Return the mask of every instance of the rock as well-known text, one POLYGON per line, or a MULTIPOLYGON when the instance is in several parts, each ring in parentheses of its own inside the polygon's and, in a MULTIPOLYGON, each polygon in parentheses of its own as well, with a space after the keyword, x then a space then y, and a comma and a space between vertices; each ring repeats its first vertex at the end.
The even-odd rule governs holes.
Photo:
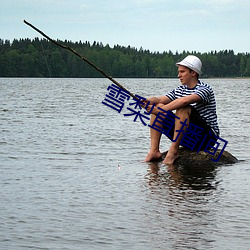
MULTIPOLYGON (((226 151, 223 151, 220 157, 219 156, 222 150, 217 150, 214 156, 213 155, 203 151, 198 152, 198 154, 195 150, 194 152, 189 149, 184 148, 180 148, 179 152, 179 156, 177 160, 173 163, 175 164, 182 165, 188 165, 192 164, 199 165, 213 165, 232 164, 238 162, 237 158, 233 156, 233 155, 226 151), (219 160, 217 162, 218 156, 219 160)), ((164 152, 162 155, 163 160, 168 152, 164 152)))

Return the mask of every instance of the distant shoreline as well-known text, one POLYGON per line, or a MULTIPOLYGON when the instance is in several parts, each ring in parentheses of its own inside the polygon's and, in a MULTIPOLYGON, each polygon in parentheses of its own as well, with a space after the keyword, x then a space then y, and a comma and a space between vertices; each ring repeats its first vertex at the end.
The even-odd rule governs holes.
MULTIPOLYGON (((174 52, 170 51, 161 53, 132 47, 128 47, 117 45, 111 47, 98 42, 78 42, 74 43, 66 40, 59 42, 66 46, 74 49, 79 55, 83 55, 86 58, 94 65, 114 78, 173 78, 177 77, 177 68, 175 63, 181 60, 189 54, 193 54, 197 56, 201 59, 203 65, 201 78, 233 78, 250 77, 250 53, 241 53, 235 54, 233 50, 214 51, 203 53, 192 51, 174 52)), ((45 39, 36 38, 32 40, 27 38, 18 40, 14 39, 13 41, 0 39, 0 77, 42 77, 65 78, 102 78, 101 74, 95 69, 91 67, 85 62, 75 55, 66 50, 59 47, 45 39)))

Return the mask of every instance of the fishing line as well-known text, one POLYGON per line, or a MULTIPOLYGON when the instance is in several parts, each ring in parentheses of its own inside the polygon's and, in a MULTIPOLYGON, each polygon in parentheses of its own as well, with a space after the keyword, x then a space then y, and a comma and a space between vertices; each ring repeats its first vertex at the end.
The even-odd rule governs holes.
POLYGON ((137 97, 129 91, 118 82, 106 73, 101 69, 95 65, 85 57, 82 55, 81 55, 75 50, 68 46, 66 46, 60 43, 59 42, 52 39, 40 30, 34 26, 30 23, 25 20, 24 21, 25 25, 26 24, 35 30, 50 41, 51 42, 64 49, 68 50, 90 65, 90 66, 94 68, 100 73, 111 81, 115 84, 120 88, 126 91, 132 97, 137 100, 139 100, 139 98, 137 97))

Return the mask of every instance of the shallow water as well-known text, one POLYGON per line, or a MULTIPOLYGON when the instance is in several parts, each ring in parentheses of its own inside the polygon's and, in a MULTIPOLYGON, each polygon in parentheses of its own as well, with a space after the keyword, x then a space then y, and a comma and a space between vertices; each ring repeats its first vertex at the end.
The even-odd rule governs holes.
MULTIPOLYGON (((107 93, 107 88, 111 83, 105 79, 23 79, 0 79, 0 185, 0 249, 249 249, 250 241, 250 200, 249 196, 250 170, 249 142, 250 138, 250 79, 209 79, 205 81, 213 87, 216 95, 221 137, 229 142, 226 149, 240 160, 237 164, 214 167, 167 167, 161 164, 148 164, 142 162, 149 148, 149 128, 138 121, 133 123, 133 117, 125 117, 123 110, 120 114, 102 103, 107 93)), ((177 79, 117 79, 126 87, 133 92, 143 96, 163 94, 179 84, 177 79)), ((167 150, 170 144, 166 139, 161 144, 162 150, 167 150)))

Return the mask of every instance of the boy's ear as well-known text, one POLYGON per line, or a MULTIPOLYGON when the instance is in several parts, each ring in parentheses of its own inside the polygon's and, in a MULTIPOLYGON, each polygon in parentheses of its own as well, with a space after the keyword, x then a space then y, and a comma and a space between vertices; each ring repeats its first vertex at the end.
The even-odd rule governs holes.
POLYGON ((198 73, 193 70, 191 72, 192 77, 193 76, 197 76, 198 78, 198 73))

